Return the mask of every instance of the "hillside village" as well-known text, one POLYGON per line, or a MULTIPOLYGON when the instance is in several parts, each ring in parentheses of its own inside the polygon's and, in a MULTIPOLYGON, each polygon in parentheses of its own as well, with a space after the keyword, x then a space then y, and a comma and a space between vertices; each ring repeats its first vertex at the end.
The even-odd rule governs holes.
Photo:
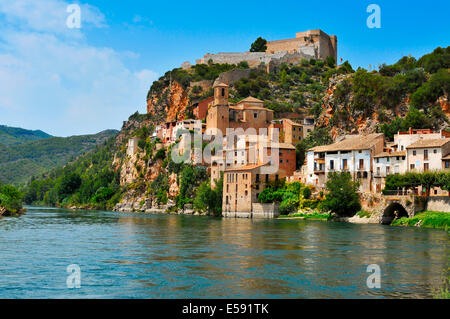
MULTIPOLYGON (((308 137, 317 124, 314 116, 296 113, 296 119, 275 117, 275 111, 264 106, 264 101, 254 97, 248 96, 236 102, 230 101, 230 86, 236 79, 220 75, 212 86, 213 94, 192 104, 189 119, 174 119, 158 122, 150 139, 157 142, 159 150, 176 147, 181 155, 189 151, 190 147, 185 140, 195 139, 194 133, 201 137, 201 145, 211 142, 218 135, 224 135, 218 146, 221 151, 207 159, 202 157, 202 150, 193 148, 190 160, 197 165, 206 166, 212 189, 223 177, 222 206, 222 216, 241 217, 276 217, 279 213, 277 205, 261 203, 258 198, 265 188, 279 181, 300 182, 319 192, 325 188, 329 172, 349 172, 354 180, 358 180, 361 194, 380 196, 385 186, 386 177, 390 174, 403 174, 407 172, 440 171, 450 168, 450 133, 444 130, 410 128, 406 131, 398 131, 391 143, 382 133, 364 132, 338 136, 335 143, 313 147, 307 150, 305 161, 298 167, 297 162, 296 145, 308 137), (242 129, 237 139, 226 132, 242 129), (279 168, 274 171, 269 170, 270 165, 279 168), (267 133, 258 134, 262 130, 267 133)), ((310 58, 324 60, 337 57, 336 36, 330 37, 320 30, 298 33, 295 39, 268 42, 266 53, 208 54, 196 64, 215 63, 238 63, 246 62, 257 68, 265 67, 268 73, 276 66, 285 63, 285 59, 273 56, 280 53, 295 55, 298 60, 290 59, 292 65, 301 63, 306 57, 305 52, 312 52, 310 58)), ((131 157, 139 151, 138 138, 129 140, 128 152, 131 157)), ((449 191, 433 188, 431 195, 448 195, 449 191)), ((151 115, 155 114, 155 105, 150 98, 147 111, 151 115)), ((119 204, 116 209, 125 211, 131 208, 119 204)), ((177 185, 170 187, 172 194, 177 192, 177 185)), ((419 186, 413 190, 418 194, 423 190, 419 186)), ((186 62, 182 68, 189 69, 190 65, 186 62)), ((146 207, 150 211, 156 207, 146 207)), ((177 113, 178 118, 183 113, 177 113)))
POLYGON ((189 63, 168 72, 152 84, 147 96, 147 114, 134 114, 126 121, 117 137, 105 147, 68 165, 64 169, 31 183, 29 202, 88 208, 104 207, 118 211, 167 212, 190 214, 211 214, 230 217, 271 218, 296 211, 299 207, 315 210, 324 199, 329 176, 336 172, 348 172, 358 187, 362 208, 373 212, 383 205, 385 194, 424 194, 441 199, 448 196, 448 187, 396 184, 389 180, 392 176, 412 172, 446 171, 450 166, 450 135, 448 130, 449 102, 449 48, 439 48, 417 60, 411 57, 403 57, 396 64, 380 66, 380 71, 354 70, 347 61, 336 66, 337 37, 328 35, 319 29, 298 33, 294 39, 268 41, 255 52, 207 54, 194 65, 189 63), (80 184, 70 193, 61 193, 59 185, 78 175, 82 178, 80 184), (275 199, 269 192, 285 189, 288 195, 275 199))

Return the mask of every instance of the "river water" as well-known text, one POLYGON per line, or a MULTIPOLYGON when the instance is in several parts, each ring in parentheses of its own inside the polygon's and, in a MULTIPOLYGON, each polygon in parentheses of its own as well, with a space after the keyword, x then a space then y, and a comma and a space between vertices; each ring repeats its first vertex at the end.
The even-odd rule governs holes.
POLYGON ((360 225, 319 221, 226 219, 194 216, 128 214, 96 211, 74 211, 59 209, 29 207, 27 213, 20 217, 4 217, 0 219, 0 298, 265 298, 431 298, 434 290, 442 285, 442 271, 449 265, 449 234, 441 230, 391 227, 380 225, 360 225), (367 265, 378 264, 381 270, 381 288, 369 289, 366 282, 368 276, 367 265), (81 289, 69 289, 67 283, 67 267, 73 264, 80 265, 81 289))

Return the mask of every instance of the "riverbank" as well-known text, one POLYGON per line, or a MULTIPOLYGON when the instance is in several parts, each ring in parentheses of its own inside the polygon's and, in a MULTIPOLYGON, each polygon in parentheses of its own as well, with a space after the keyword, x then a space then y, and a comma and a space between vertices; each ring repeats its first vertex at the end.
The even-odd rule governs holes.
POLYGON ((415 216, 411 218, 404 217, 393 221, 391 225, 394 226, 411 226, 416 227, 435 228, 440 229, 449 230, 450 226, 450 213, 442 212, 428 211, 420 213, 415 216))
POLYGON ((319 220, 328 220, 331 216, 332 215, 328 213, 324 213, 314 212, 310 213, 298 212, 299 213, 295 213, 287 215, 282 215, 277 218, 280 219, 300 219, 319 220))
POLYGON ((1 207, 0 205, 0 217, 5 217, 18 216, 23 215, 26 211, 26 209, 22 209, 15 211, 10 210, 5 207, 1 207))

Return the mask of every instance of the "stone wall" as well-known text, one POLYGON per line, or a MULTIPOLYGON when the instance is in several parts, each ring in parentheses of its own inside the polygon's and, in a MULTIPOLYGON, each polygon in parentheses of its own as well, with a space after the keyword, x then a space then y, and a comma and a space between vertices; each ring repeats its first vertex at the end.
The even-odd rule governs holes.
POLYGON ((426 206, 426 210, 430 211, 449 212, 450 212, 450 197, 448 196, 433 196, 429 198, 426 206))
POLYGON ((252 203, 252 212, 223 212, 223 217, 232 218, 252 218, 271 219, 276 218, 280 215, 279 210, 279 205, 274 203, 266 204, 252 203))
POLYGON ((279 210, 279 205, 274 203, 267 204, 253 203, 252 204, 252 217, 255 218, 264 218, 269 219, 276 218, 280 215, 279 210))

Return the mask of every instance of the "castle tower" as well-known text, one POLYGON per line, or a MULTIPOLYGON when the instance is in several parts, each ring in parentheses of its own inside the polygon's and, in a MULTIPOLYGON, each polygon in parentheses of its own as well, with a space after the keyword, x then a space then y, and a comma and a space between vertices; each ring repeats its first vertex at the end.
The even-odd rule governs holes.
POLYGON ((207 132, 211 134, 218 134, 217 130, 220 130, 224 137, 229 124, 229 108, 228 104, 229 90, 229 86, 223 83, 218 84, 214 85, 214 101, 212 105, 210 105, 206 121, 207 127, 207 132))

